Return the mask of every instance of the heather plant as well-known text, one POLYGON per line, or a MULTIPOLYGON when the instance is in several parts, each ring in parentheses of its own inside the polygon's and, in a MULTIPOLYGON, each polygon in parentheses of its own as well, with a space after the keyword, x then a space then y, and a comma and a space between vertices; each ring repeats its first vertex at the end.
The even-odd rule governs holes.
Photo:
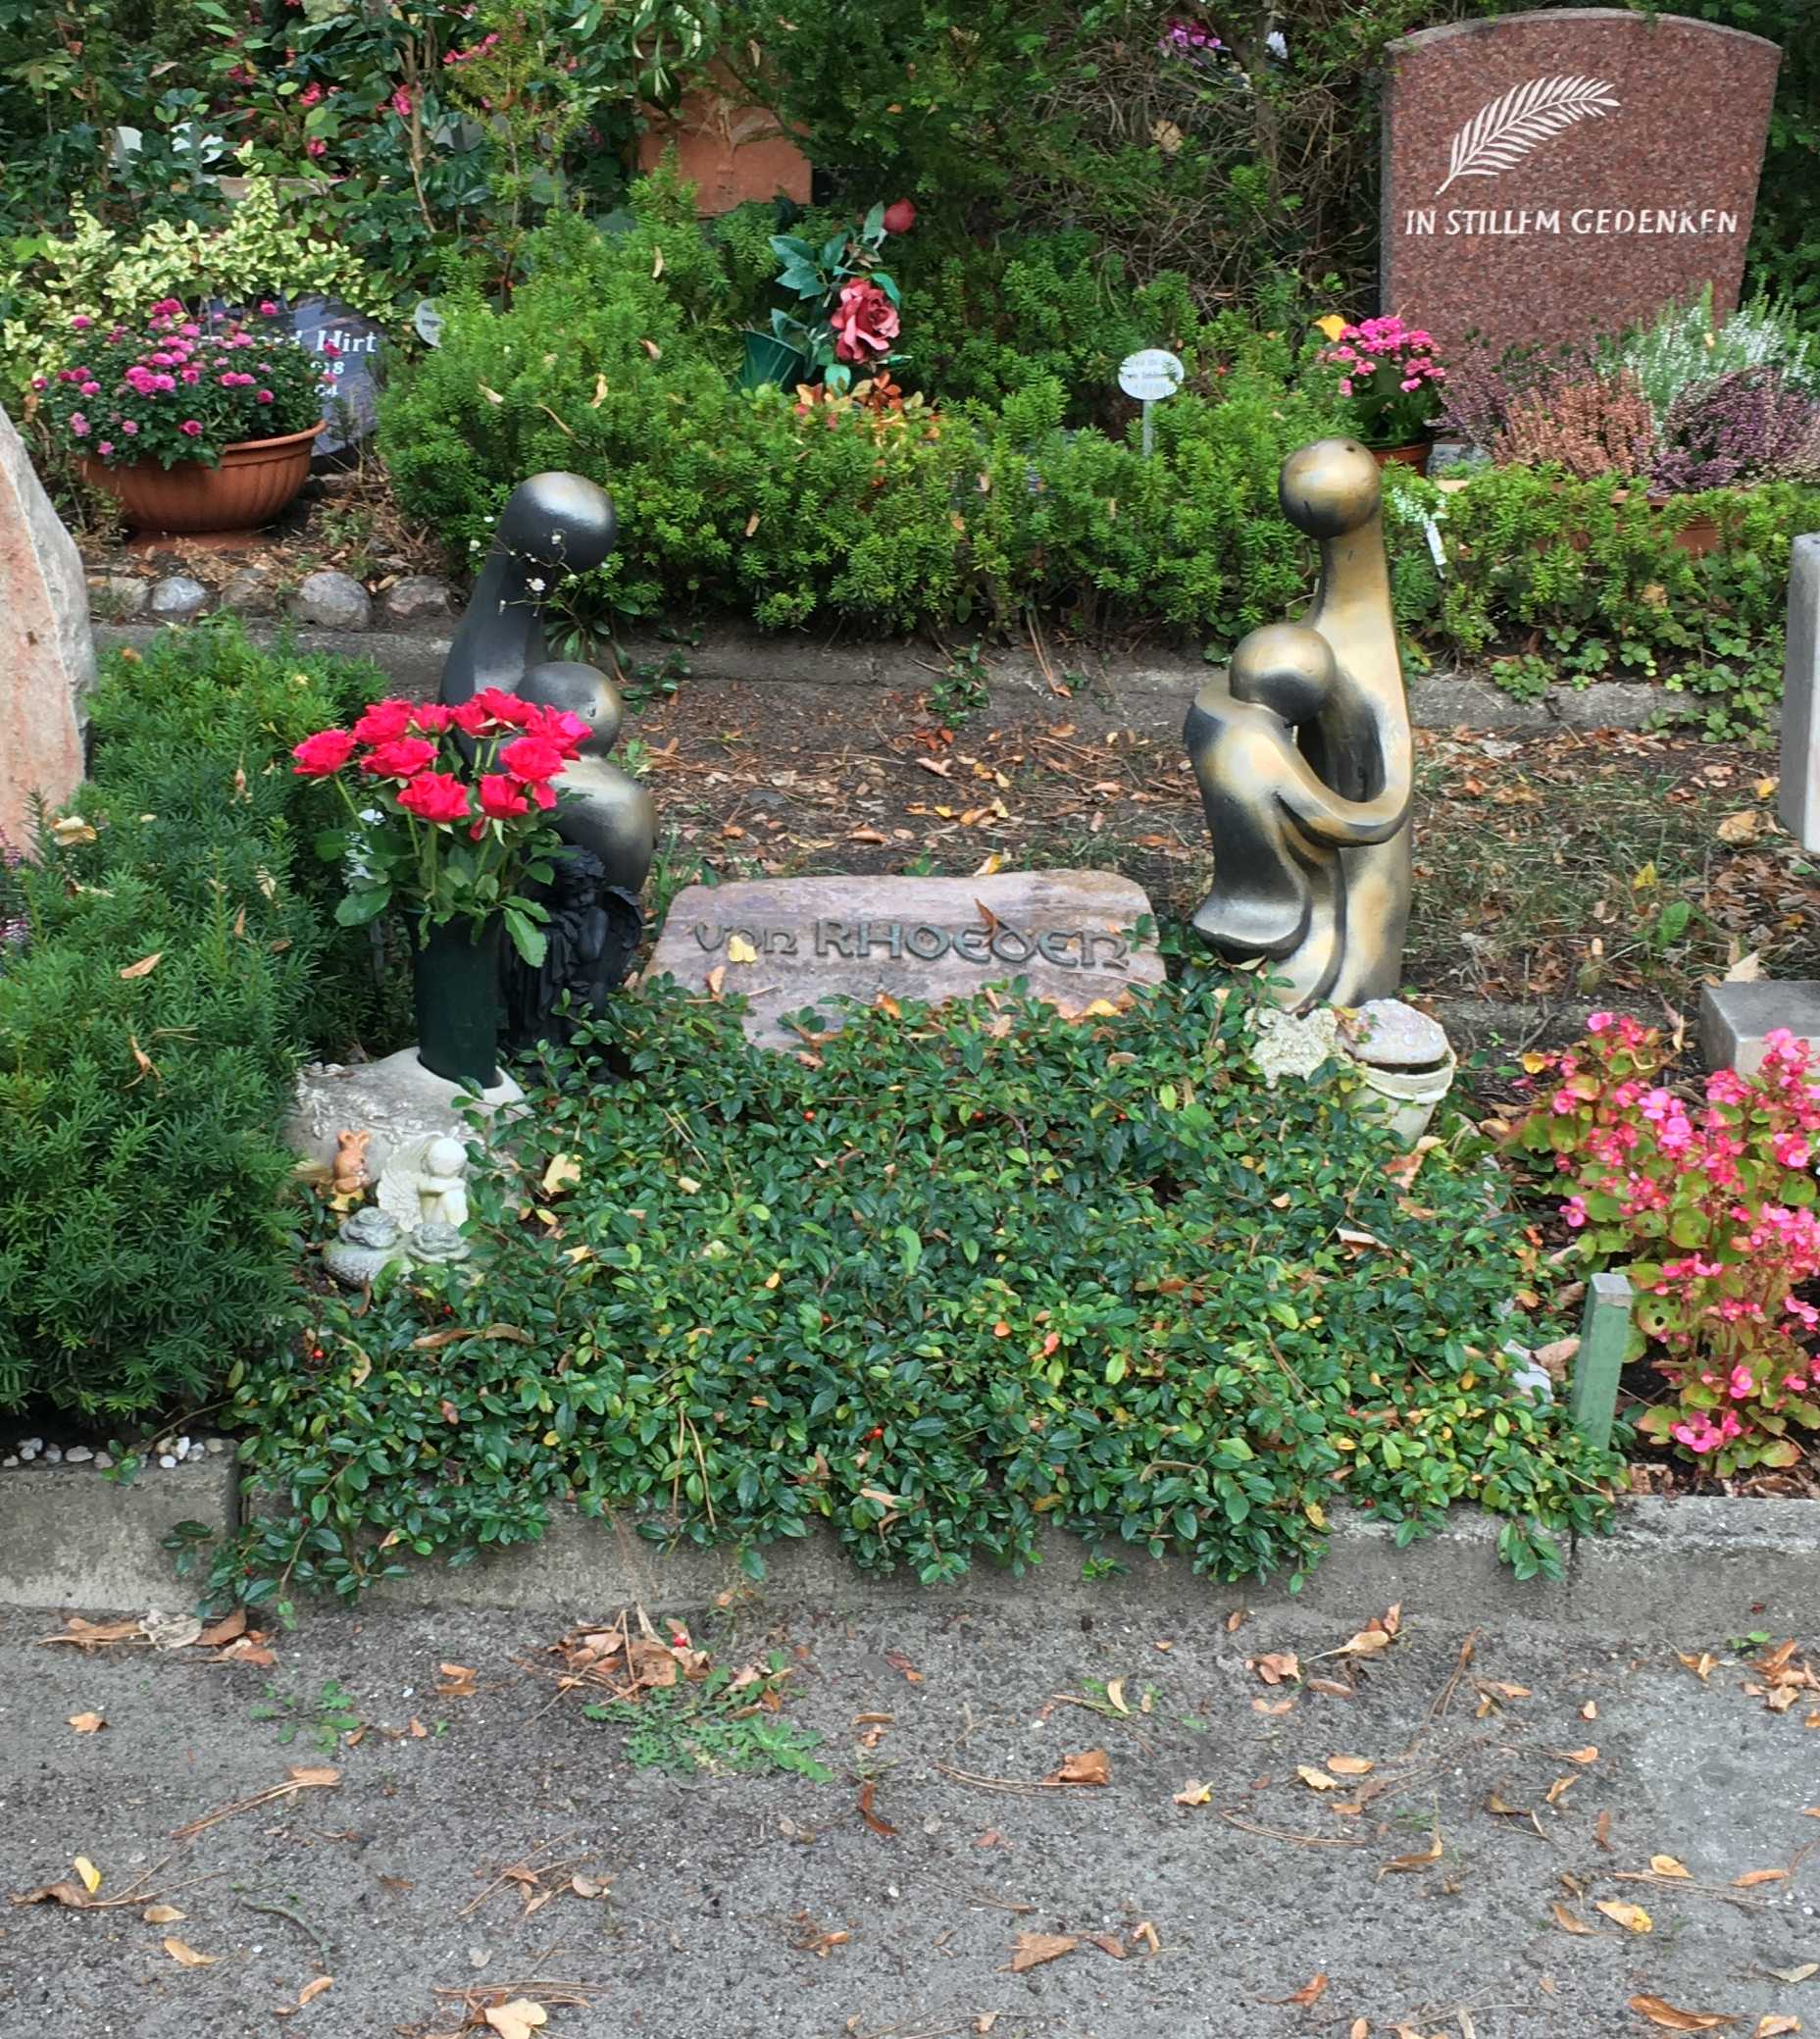
POLYGON ((1684 390, 1669 407, 1661 427, 1661 445, 1651 472, 1657 487, 1677 493, 1780 480, 1806 483, 1820 481, 1820 398, 1791 382, 1778 368, 1743 368, 1684 390))
POLYGON ((1689 302, 1665 307, 1653 322, 1616 338, 1602 350, 1609 360, 1634 372, 1659 423, 1688 388, 1744 369, 1776 369, 1793 387, 1811 392, 1820 387, 1820 349, 1790 304, 1762 293, 1717 323, 1713 318, 1709 285, 1689 302))
POLYGON ((1571 1191, 1560 1208, 1587 1265, 1621 1268, 1637 1291, 1633 1342, 1664 1383, 1665 1393, 1638 1425, 1722 1478, 1754 1467, 1795 1465, 1802 1453, 1795 1431, 1820 1429, 1820 1313, 1803 1292, 1820 1274, 1820 1234, 1813 1168, 1820 1130, 1820 1076, 1811 1071, 1807 1048, 1784 1029, 1767 1037, 1765 1063, 1752 1077, 1722 1069, 1708 1076, 1701 1100, 1688 1100, 1659 1081, 1672 1052, 1659 1033, 1621 1015, 1591 1014, 1585 1039, 1567 1051, 1525 1057, 1544 1093, 1511 1138, 1514 1148, 1541 1161, 1551 1157, 1555 1179, 1571 1191))
POLYGON ((1647 472, 1655 449, 1655 424, 1638 381, 1627 369, 1609 373, 1577 375, 1558 371, 1511 399, 1490 450, 1499 466, 1554 467, 1582 480, 1605 475, 1634 476, 1647 472))

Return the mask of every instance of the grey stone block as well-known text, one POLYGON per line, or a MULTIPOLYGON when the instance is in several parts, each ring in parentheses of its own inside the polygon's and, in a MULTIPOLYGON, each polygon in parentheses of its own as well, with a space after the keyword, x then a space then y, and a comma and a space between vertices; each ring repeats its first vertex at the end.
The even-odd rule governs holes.
POLYGON ((202 583, 186 575, 176 575, 160 580, 153 587, 150 604, 151 612, 161 623, 176 624, 191 621, 203 612, 209 600, 209 590, 202 583))
POLYGON ((1708 1068, 1731 1067, 1747 1076, 1754 1073, 1763 1061, 1765 1037, 1774 1030, 1787 1028, 1797 1040, 1820 1046, 1820 981, 1762 981, 1723 984, 1702 990, 1699 1022, 1699 1046, 1708 1068))
POLYGON ((452 613, 451 593, 447 583, 433 576, 408 574, 384 591, 379 604, 382 617, 390 622, 418 622, 428 618, 442 618, 452 613))
POLYGON ((328 630, 366 631, 371 620, 372 602, 364 586, 350 576, 337 571, 326 570, 309 575, 299 586, 290 603, 290 613, 300 621, 328 630))
POLYGON ((187 1607, 196 1597, 196 1587, 178 1579, 161 1540, 181 1521, 199 1521, 228 1534, 238 1525, 236 1469, 230 1459, 205 1457, 168 1469, 150 1467, 126 1485, 109 1481, 89 1465, 19 1466, 0 1475, 0 1604, 30 1607, 69 1607, 130 1610, 187 1607))
POLYGON ((1820 535, 1810 534, 1794 538, 1788 598, 1778 814, 1786 829, 1809 851, 1820 849, 1820 535))
POLYGON ((263 616, 272 614, 276 606, 275 592, 267 576, 256 568, 240 568, 231 575, 222 591, 222 607, 246 616, 263 616))

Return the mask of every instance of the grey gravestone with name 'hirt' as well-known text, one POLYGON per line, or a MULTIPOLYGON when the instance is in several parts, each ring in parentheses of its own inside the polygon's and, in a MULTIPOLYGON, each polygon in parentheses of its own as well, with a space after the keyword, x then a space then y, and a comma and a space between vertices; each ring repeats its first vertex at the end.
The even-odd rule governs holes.
POLYGON ((376 424, 379 381, 384 359, 385 333, 379 324, 335 300, 309 297, 288 308, 295 343, 319 357, 324 374, 327 428, 315 443, 318 456, 342 451, 369 436, 376 424))

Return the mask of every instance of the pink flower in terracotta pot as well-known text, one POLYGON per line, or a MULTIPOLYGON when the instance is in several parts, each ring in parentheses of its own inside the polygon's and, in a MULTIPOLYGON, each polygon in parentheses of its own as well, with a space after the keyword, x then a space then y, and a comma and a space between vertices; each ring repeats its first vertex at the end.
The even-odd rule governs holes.
POLYGON ((842 361, 859 362, 886 353, 900 330, 899 313, 885 292, 869 280, 856 280, 844 285, 830 323, 836 335, 835 354, 842 361))

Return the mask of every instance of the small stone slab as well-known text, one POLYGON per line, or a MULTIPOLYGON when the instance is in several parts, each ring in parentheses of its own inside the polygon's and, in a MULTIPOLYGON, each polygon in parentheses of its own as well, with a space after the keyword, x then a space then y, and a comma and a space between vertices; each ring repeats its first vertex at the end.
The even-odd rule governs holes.
POLYGON ((1153 910, 1141 887, 1111 872, 1055 870, 971 878, 833 875, 688 887, 674 900, 646 977, 669 975, 693 990, 742 994, 751 1003, 743 1022, 748 1040, 773 1048, 799 1046, 802 1039, 782 1018, 814 1006, 828 1026, 838 1025, 841 997, 870 1005, 882 994, 935 1003, 1024 977, 1032 994, 1076 1013, 1099 999, 1116 1002, 1135 985, 1160 985, 1166 974, 1153 940, 1139 943, 1132 932, 1153 910))
POLYGON ((1789 833, 1808 851, 1820 850, 1820 535, 1808 534, 1794 537, 1788 599, 1778 813, 1789 833))
POLYGON ((1354 1059, 1377 1068, 1405 1071, 1438 1069, 1447 1059, 1450 1044, 1441 1023, 1395 997, 1371 1000, 1359 1008, 1357 1034, 1351 1049, 1354 1059))
POLYGON ((1756 1073, 1764 1060, 1766 1035, 1784 1027, 1813 1050, 1820 1050, 1820 981, 1761 981, 1725 983, 1702 990, 1699 1022, 1699 1045, 1708 1069, 1731 1068, 1745 1076, 1756 1073))

